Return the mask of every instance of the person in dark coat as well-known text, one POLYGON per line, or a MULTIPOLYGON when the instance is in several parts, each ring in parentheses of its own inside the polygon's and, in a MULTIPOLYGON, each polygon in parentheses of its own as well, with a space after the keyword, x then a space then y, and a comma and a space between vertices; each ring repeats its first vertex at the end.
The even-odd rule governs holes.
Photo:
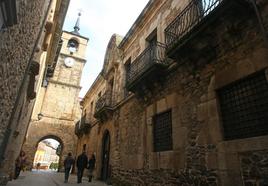
POLYGON ((89 182, 93 181, 92 180, 93 174, 93 172, 95 168, 95 163, 96 161, 95 156, 93 153, 88 163, 89 175, 89 182))
POLYGON ((63 182, 67 183, 68 181, 69 176, 70 172, 71 169, 75 162, 74 158, 73 158, 71 153, 68 153, 68 155, 64 161, 65 175, 65 181, 63 182))
POLYGON ((77 168, 77 183, 81 183, 82 182, 83 172, 85 168, 86 168, 88 163, 88 159, 85 151, 83 151, 82 154, 79 155, 76 162, 77 168))
POLYGON ((21 170, 23 170, 25 168, 27 159, 26 155, 24 151, 21 151, 18 157, 15 162, 15 175, 14 179, 17 179, 19 177, 21 170))

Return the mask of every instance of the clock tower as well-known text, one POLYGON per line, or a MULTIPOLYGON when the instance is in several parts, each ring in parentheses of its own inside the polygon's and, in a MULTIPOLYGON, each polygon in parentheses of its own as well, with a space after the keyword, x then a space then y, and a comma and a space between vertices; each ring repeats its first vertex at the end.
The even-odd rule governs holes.
POLYGON ((62 168, 63 159, 64 159, 68 152, 75 152, 76 140, 74 133, 75 122, 80 119, 80 110, 79 93, 81 89, 80 82, 83 68, 86 62, 85 54, 88 42, 88 38, 83 36, 79 33, 80 28, 79 24, 81 15, 80 12, 73 31, 63 31, 59 44, 56 59, 54 65, 47 68, 47 72, 44 75, 44 80, 43 85, 38 93, 31 120, 27 134, 25 143, 23 147, 29 157, 30 162, 34 160, 35 150, 39 142, 45 139, 52 138, 58 141, 60 144, 58 152, 60 157, 60 164, 62 168))

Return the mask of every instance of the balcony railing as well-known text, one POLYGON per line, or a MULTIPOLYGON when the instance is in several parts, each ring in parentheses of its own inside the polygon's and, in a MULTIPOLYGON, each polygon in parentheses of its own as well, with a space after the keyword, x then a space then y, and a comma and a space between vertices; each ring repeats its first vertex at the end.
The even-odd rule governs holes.
POLYGON ((131 84, 146 73, 151 67, 155 65, 166 66, 168 65, 167 61, 165 59, 165 45, 159 42, 154 43, 156 44, 152 44, 147 47, 131 64, 130 69, 127 75, 127 85, 128 87, 132 85, 131 84))
POLYGON ((79 136, 83 133, 82 132, 80 129, 80 121, 78 121, 77 123, 76 121, 75 128, 75 135, 79 136))
POLYGON ((192 0, 185 8, 171 23, 165 30, 165 37, 167 48, 167 50, 169 50, 179 43, 186 34, 187 34, 206 17, 210 14, 215 11, 217 7, 227 0, 192 0))
POLYGON ((100 97, 99 98, 96 103, 95 108, 94 118, 95 117, 99 118, 98 117, 99 113, 103 110, 105 109, 112 110, 112 108, 115 104, 115 99, 116 94, 111 92, 112 91, 108 91, 106 92, 100 97))
POLYGON ((89 116, 85 115, 83 116, 82 116, 80 120, 76 123, 75 128, 75 133, 77 136, 88 133, 90 129, 91 125, 91 124, 93 121, 92 117, 87 117, 89 116))
POLYGON ((81 122, 81 128, 82 128, 86 125, 90 125, 88 121, 87 120, 86 115, 83 115, 80 120, 81 122))

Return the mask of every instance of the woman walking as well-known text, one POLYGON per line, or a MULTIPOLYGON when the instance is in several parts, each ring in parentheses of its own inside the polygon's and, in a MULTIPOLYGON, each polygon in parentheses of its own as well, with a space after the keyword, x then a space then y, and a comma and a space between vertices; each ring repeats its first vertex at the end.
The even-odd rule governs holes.
POLYGON ((89 182, 93 181, 92 180, 93 174, 93 172, 95 168, 95 163, 96 161, 95 156, 93 153, 88 163, 89 175, 89 182))
POLYGON ((68 155, 64 161, 65 175, 65 179, 64 183, 68 183, 68 182, 70 171, 73 166, 75 162, 74 158, 73 158, 71 153, 69 151, 68 155))
POLYGON ((26 155, 24 151, 21 151, 19 156, 18 157, 15 162, 15 175, 14 179, 17 179, 19 177, 21 170, 25 168, 26 164, 26 159, 27 159, 26 155))

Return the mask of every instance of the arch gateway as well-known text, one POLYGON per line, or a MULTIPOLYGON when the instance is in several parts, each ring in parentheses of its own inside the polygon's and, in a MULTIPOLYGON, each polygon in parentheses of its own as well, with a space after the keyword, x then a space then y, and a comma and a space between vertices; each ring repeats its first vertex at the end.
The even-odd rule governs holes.
POLYGON ((30 126, 27 133, 26 140, 24 144, 23 149, 26 153, 27 156, 28 168, 31 169, 33 164, 34 158, 39 142, 49 138, 54 139, 59 142, 61 146, 61 150, 59 156, 59 170, 62 170, 64 158, 67 156, 68 152, 71 152, 73 155, 75 151, 76 140, 74 136, 73 135, 73 129, 74 131, 73 125, 59 124, 55 125, 55 124, 35 122, 33 122, 30 126))

